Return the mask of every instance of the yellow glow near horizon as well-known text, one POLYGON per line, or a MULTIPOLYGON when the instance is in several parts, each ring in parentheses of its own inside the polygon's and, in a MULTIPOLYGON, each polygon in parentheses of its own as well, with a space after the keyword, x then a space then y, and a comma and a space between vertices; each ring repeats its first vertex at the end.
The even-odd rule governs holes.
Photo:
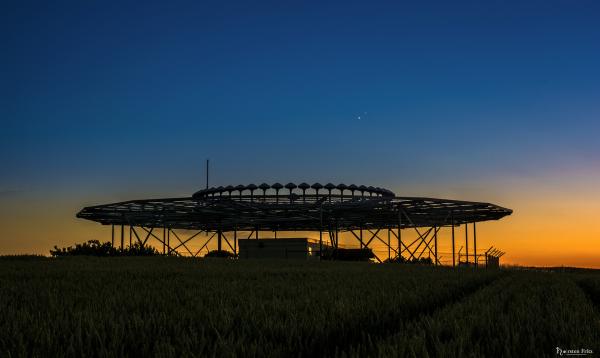
MULTIPOLYGON (((586 170, 578 173, 564 172, 537 178, 512 178, 481 184, 477 186, 465 184, 444 192, 429 191, 426 195, 458 199, 487 201, 513 209, 514 214, 501 220, 477 224, 478 249, 494 246, 508 253, 501 259, 503 264, 546 266, 574 266, 600 268, 600 228, 597 224, 600 214, 600 171, 586 170)), ((44 198, 1 198, 0 203, 0 224, 2 228, 0 240, 0 254, 23 254, 27 253, 46 254, 54 245, 65 246, 91 239, 109 241, 111 237, 110 227, 75 218, 75 213, 81 208, 76 199, 58 201, 44 198)), ((445 262, 450 262, 450 228, 443 228, 439 235, 439 250, 445 262)), ((358 246, 358 241, 347 233, 340 236, 341 244, 358 246)), ((456 229, 456 250, 464 244, 464 226, 456 229)), ((280 233, 278 237, 293 237, 304 236, 318 238, 318 233, 289 233, 280 233)), ((377 241, 373 247, 381 258, 387 258, 387 248, 377 241)), ((403 231, 404 239, 415 238, 414 233, 408 229, 403 231)), ((409 192, 405 190, 397 194, 416 194, 423 188, 415 188, 409 192)), ((469 246, 472 251, 472 228, 469 228, 469 246)), ((189 246, 196 250, 200 248, 201 243, 197 241, 189 246)), ((261 237, 273 237, 269 233, 261 232, 261 237)), ((387 233, 383 233, 380 238, 387 240, 387 233)), ((215 249, 214 241, 209 247, 215 249)))

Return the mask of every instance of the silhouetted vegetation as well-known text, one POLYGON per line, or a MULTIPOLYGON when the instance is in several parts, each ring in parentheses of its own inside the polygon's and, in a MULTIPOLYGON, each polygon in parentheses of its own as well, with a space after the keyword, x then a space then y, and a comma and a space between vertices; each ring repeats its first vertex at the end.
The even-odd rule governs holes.
POLYGON ((433 265, 433 261, 431 258, 427 257, 415 258, 411 259, 407 259, 403 257, 399 257, 401 258, 395 258, 387 259, 382 262, 387 263, 399 263, 410 264, 429 265, 433 265))
POLYGON ((228 251, 222 250, 212 250, 207 253, 204 257, 207 258, 227 258, 232 259, 236 257, 236 255, 228 251))
POLYGON ((42 255, 26 254, 21 254, 17 255, 0 255, 0 259, 5 260, 17 260, 21 261, 28 260, 35 260, 46 259, 47 257, 42 255))
POLYGON ((55 245, 50 251, 51 256, 55 257, 70 256, 95 256, 100 257, 123 256, 150 256, 159 255, 159 252, 155 248, 148 246, 144 246, 137 242, 122 249, 113 247, 110 242, 106 242, 102 243, 97 240, 90 240, 81 244, 77 244, 73 247, 59 248, 55 245))
POLYGON ((369 261, 375 257, 371 249, 367 248, 359 249, 338 248, 336 249, 325 250, 323 253, 322 259, 327 260, 350 261, 369 261))

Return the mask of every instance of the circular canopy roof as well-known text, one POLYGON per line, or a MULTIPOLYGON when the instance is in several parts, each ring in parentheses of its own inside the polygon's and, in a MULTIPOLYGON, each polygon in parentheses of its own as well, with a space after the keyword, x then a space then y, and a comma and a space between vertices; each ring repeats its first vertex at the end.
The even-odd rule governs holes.
POLYGON ((233 231, 270 230, 313 231, 332 229, 346 230, 363 229, 445 226, 499 219, 511 214, 512 210, 488 203, 417 197, 397 197, 388 189, 351 185, 323 185, 316 183, 307 188, 308 185, 290 183, 286 185, 263 185, 231 186, 207 189, 196 192, 192 197, 136 200, 86 207, 78 213, 77 217, 95 221, 105 225, 127 225, 160 228, 233 231))

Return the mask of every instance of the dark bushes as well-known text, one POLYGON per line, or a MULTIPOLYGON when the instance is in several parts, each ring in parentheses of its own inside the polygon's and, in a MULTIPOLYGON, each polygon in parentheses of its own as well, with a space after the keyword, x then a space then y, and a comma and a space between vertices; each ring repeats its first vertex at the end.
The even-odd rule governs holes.
POLYGON ((228 258, 232 259, 236 257, 237 256, 232 253, 224 250, 212 250, 214 251, 210 251, 203 257, 208 258, 228 258))
POLYGON ((327 260, 353 261, 369 261, 370 259, 375 257, 371 249, 366 248, 360 249, 352 249, 339 248, 325 251, 324 250, 322 259, 327 260))
POLYGON ((118 256, 150 256, 159 255, 159 252, 155 248, 136 243, 121 250, 112 246, 110 242, 101 243, 97 240, 90 240, 82 244, 77 244, 73 247, 59 248, 55 245, 50 251, 51 256, 55 257, 70 256, 97 256, 101 257, 118 256))
POLYGON ((407 259, 403 257, 398 257, 400 258, 396 258, 388 259, 384 260, 384 263, 401 263, 414 264, 429 265, 433 265, 433 262, 431 258, 427 257, 423 257, 419 259, 415 258, 411 259, 407 259))

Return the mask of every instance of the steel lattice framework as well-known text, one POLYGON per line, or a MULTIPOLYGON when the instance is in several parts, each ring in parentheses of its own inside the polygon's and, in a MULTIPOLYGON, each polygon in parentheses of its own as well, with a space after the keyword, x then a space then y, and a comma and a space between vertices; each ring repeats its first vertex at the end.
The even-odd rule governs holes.
MULTIPOLYGON (((387 245, 390 256, 392 250, 396 257, 405 253, 410 258, 418 258, 421 247, 432 252, 437 263, 437 232, 443 227, 452 227, 454 248, 454 227, 473 223, 474 239, 476 222, 496 220, 511 214, 512 210, 488 203, 418 197, 401 197, 386 189, 352 185, 292 184, 282 185, 278 183, 270 185, 264 183, 258 186, 253 184, 212 188, 198 191, 192 197, 136 200, 86 207, 78 213, 77 217, 98 222, 104 225, 112 225, 114 243, 114 226, 121 226, 121 245, 123 245, 123 227, 128 226, 139 242, 145 244, 151 236, 163 244, 163 249, 176 253, 183 248, 191 255, 196 255, 185 244, 190 241, 182 240, 171 230, 178 229, 192 230, 217 235, 219 250, 223 238, 232 250, 236 251, 237 232, 248 231, 258 236, 258 231, 311 231, 328 232, 331 246, 338 247, 338 232, 351 232, 359 241, 361 247, 368 247, 375 238, 387 245), (419 235, 419 248, 401 242, 401 229, 414 229, 419 235), (170 244, 168 237, 173 232, 180 244, 176 246, 170 244), (379 237, 380 230, 389 230, 387 243, 379 237), (390 243, 390 232, 398 239, 398 246, 393 248, 390 243), (143 229, 147 234, 144 241, 137 233, 136 227, 143 229), (370 232, 371 238, 367 241, 363 240, 363 231, 370 232), (225 233, 234 233, 233 246, 225 233), (155 229, 163 229, 163 239, 155 233, 155 229)), ((473 255, 477 262, 476 240, 473 255)), ((469 257, 467 240, 467 262, 469 257)))

